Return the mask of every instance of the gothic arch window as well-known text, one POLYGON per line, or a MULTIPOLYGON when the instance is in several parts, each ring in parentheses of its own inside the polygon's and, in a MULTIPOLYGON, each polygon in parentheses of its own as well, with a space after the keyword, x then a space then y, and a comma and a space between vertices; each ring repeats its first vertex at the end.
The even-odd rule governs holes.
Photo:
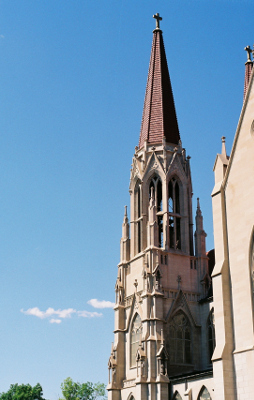
POLYGON ((169 224, 169 240, 170 248, 177 249, 181 249, 181 227, 180 204, 180 189, 178 181, 173 177, 168 184, 168 202, 169 224))
POLYGON ((207 322, 208 343, 208 347, 209 361, 211 364, 211 361, 215 346, 215 333, 214 314, 214 309, 212 308, 209 314, 207 322))
POLYGON ((185 314, 180 310, 172 319, 169 324, 169 354, 170 364, 191 364, 191 326, 189 321, 185 314))
POLYGON ((160 178, 156 175, 154 175, 151 180, 150 182, 149 189, 149 198, 151 198, 152 193, 152 189, 153 187, 153 191, 155 203, 157 214, 158 234, 158 239, 159 247, 163 247, 163 212, 162 191, 162 184, 160 178))
POLYGON ((198 400, 212 400, 212 399, 209 392, 205 386, 203 386, 198 397, 198 400))
POLYGON ((178 391, 177 391, 174 393, 173 400, 182 400, 182 398, 178 391))
POLYGON ((136 243, 137 243, 136 252, 137 253, 141 252, 142 248, 142 237, 141 239, 142 233, 142 208, 141 189, 141 182, 138 180, 136 184, 134 194, 135 192, 135 222, 136 220, 135 228, 137 240, 136 243))
POLYGON ((136 354, 140 343, 142 338, 142 323, 141 318, 139 314, 136 314, 136 315, 133 320, 132 325, 130 337, 130 363, 131 367, 136 366, 136 354))

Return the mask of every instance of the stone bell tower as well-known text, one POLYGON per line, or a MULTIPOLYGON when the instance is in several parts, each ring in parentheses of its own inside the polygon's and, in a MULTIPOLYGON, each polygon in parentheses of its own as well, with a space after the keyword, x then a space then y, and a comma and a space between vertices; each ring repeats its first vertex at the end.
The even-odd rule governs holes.
POLYGON ((205 347, 206 335, 202 333, 202 324, 199 301, 207 296, 210 283, 202 214, 198 200, 196 216, 196 230, 193 236, 192 191, 190 161, 181 142, 160 23, 162 18, 156 13, 156 27, 154 31, 139 143, 133 158, 130 181, 130 220, 128 219, 126 206, 122 228, 121 255, 115 289, 116 293, 114 341, 109 361, 109 381, 108 388, 110 400, 145 399, 157 400, 169 398, 169 377, 206 369, 211 361, 201 354, 201 346, 205 347), (195 236, 195 246, 192 240, 195 236))

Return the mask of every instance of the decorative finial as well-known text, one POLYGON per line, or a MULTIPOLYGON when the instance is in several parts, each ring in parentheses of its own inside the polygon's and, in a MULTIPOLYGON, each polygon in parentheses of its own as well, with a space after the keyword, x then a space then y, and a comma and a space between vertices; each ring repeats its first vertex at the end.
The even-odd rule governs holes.
POLYGON ((125 210, 124 216, 127 217, 127 205, 124 206, 125 210))
POLYGON ((225 136, 223 136, 221 137, 222 143, 222 149, 221 154, 225 156, 226 158, 227 156, 226 151, 225 138, 226 140, 225 136))
POLYGON ((197 200, 197 209, 200 209, 200 202, 198 197, 197 200))
POLYGON ((247 63, 252 62, 251 57, 252 50, 251 50, 250 46, 246 46, 244 49, 247 53, 247 63))
POLYGON ((182 280, 180 275, 178 275, 177 278, 178 285, 178 289, 180 289, 180 285, 182 280))
POLYGON ((162 19, 163 18, 159 16, 159 13, 155 13, 157 14, 153 15, 153 18, 157 19, 156 20, 156 30, 160 30, 160 22, 162 19))

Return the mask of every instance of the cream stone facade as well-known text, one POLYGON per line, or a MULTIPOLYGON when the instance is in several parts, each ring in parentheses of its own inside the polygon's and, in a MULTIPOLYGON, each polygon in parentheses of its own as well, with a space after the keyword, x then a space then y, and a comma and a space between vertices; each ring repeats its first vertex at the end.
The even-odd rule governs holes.
MULTIPOLYGON (((153 32, 153 39, 139 144, 135 149, 130 178, 130 220, 126 208, 122 227, 121 252, 115 289, 116 293, 114 339, 109 360, 108 400, 205 400, 254 399, 254 379, 252 379, 254 363, 253 302, 254 250, 254 209, 253 205, 254 187, 254 129, 254 84, 253 71, 248 77, 244 103, 231 155, 227 157, 224 138, 222 145, 222 153, 217 156, 214 167, 215 177, 215 186, 212 194, 214 221, 215 251, 215 268, 213 263, 214 251, 206 252, 206 234, 203 227, 203 218, 198 198, 195 219, 195 231, 193 235, 192 192, 190 161, 181 142, 161 30, 159 25, 161 18, 156 14, 156 28, 153 32)), ((248 60, 248 68, 252 69, 252 61, 248 60)))

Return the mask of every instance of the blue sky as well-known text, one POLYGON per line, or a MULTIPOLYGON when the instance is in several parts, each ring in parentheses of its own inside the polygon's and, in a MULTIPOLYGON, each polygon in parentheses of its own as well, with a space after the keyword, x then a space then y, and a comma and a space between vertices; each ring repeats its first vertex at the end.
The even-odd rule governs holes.
POLYGON ((226 145, 229 153, 242 105, 245 55, 244 46, 253 45, 254 0, 178 0, 174 1, 78 0, 0 0, 0 79, 1 83, 0 106, 0 296, 1 300, 0 317, 0 392, 7 390, 11 383, 42 383, 46 399, 56 400, 60 392, 60 383, 68 376, 80 381, 107 382, 107 363, 113 338, 113 313, 110 302, 114 302, 114 287, 119 259, 119 244, 125 203, 129 205, 128 189, 131 159, 138 141, 153 32, 155 25, 152 15, 158 11, 163 18, 162 28, 182 141, 191 160, 195 210, 196 198, 200 197, 207 237, 207 249, 213 248, 213 235, 210 193, 213 187, 213 165, 216 154, 221 148, 221 136, 227 136, 226 145))

